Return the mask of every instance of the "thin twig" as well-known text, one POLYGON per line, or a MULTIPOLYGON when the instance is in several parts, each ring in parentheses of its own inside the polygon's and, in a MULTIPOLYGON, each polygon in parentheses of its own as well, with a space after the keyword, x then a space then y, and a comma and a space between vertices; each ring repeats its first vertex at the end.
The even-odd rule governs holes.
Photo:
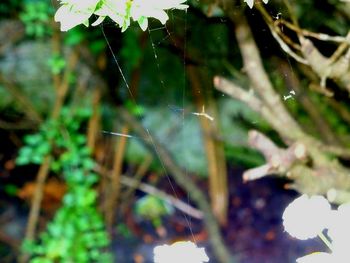
MULTIPOLYGON (((64 103, 65 98, 67 94, 69 87, 69 79, 71 75, 73 68, 77 65, 78 59, 78 53, 73 50, 71 54, 69 55, 68 64, 63 74, 62 78, 59 82, 59 86, 57 87, 56 88, 56 98, 54 106, 53 105, 52 116, 53 118, 57 118, 64 103)), ((56 83, 55 76, 54 78, 54 83, 56 83)))
MULTIPOLYGON (((44 159, 40 167, 36 180, 36 190, 34 194, 30 210, 29 215, 25 237, 25 239, 32 240, 35 238, 35 232, 39 216, 41 204, 43 196, 43 191, 45 182, 49 173, 51 162, 51 156, 47 155, 44 159)), ((72 68, 76 65, 78 58, 74 52, 70 58, 68 66, 65 70, 63 80, 62 80, 55 75, 53 77, 53 81, 56 89, 57 94, 56 100, 51 113, 51 118, 54 119, 58 118, 60 112, 65 98, 68 91, 69 83, 69 78, 72 68)), ((29 255, 25 253, 19 256, 19 263, 26 263, 29 259, 29 255)), ((58 37, 54 37, 52 45, 54 50, 58 50, 60 43, 58 37)), ((55 35, 60 35, 57 31, 55 35)))
POLYGON ((220 76, 215 76, 213 80, 215 88, 224 93, 230 96, 235 99, 237 99, 245 103, 254 111, 261 114, 276 130, 280 129, 281 125, 282 125, 278 118, 275 115, 274 111, 271 111, 257 96, 251 88, 248 92, 232 81, 220 76))
POLYGON ((24 93, 20 91, 18 87, 13 83, 9 81, 0 74, 0 82, 3 83, 3 87, 5 87, 9 93, 13 96, 16 101, 17 102, 22 105, 24 110, 24 114, 26 114, 29 119, 38 124, 42 122, 42 118, 32 103, 24 93))
MULTIPOLYGON (((272 35, 276 40, 284 52, 285 52, 295 59, 297 61, 306 65, 308 65, 308 61, 303 58, 294 52, 287 44, 291 45, 294 49, 299 50, 301 49, 301 47, 293 42, 291 39, 286 36, 272 19, 268 14, 264 7, 261 5, 257 5, 257 9, 260 11, 270 30, 272 35), (285 43, 286 41, 288 44, 285 43)), ((276 20, 279 21, 280 19, 276 20)))
POLYGON ((339 115, 347 124, 349 127, 350 123, 350 112, 346 104, 342 104, 342 103, 338 101, 333 98, 328 98, 328 100, 327 100, 329 104, 339 115))
POLYGON ((6 130, 19 130, 32 129, 37 128, 37 124, 34 122, 30 120, 24 120, 18 121, 14 123, 15 122, 9 122, 2 120, 0 120, 0 128, 6 130))
MULTIPOLYGON (((42 198, 43 198, 43 190, 46 179, 49 172, 50 167, 51 163, 51 156, 46 156, 43 161, 40 167, 35 183, 36 187, 31 204, 27 225, 25 235, 25 240, 34 240, 36 228, 39 216, 42 198)), ((19 256, 18 261, 22 263, 27 262, 29 258, 29 254, 23 254, 19 256)))
POLYGON ((282 24, 286 26, 292 30, 303 35, 304 36, 311 37, 317 39, 321 41, 327 41, 339 43, 344 43, 348 45, 349 45, 349 40, 347 37, 339 36, 331 36, 327 34, 323 33, 317 33, 309 31, 305 29, 302 29, 287 21, 283 19, 279 19, 275 22, 278 24, 282 24))
MULTIPOLYGON (((151 140, 143 141, 149 150, 156 154, 163 165, 164 169, 167 169, 178 185, 184 189, 188 193, 190 198, 195 202, 203 213, 204 223, 212 243, 213 251, 219 262, 224 263, 235 262, 235 258, 233 258, 224 243, 220 231, 220 229, 216 220, 212 213, 209 203, 205 194, 201 190, 183 170, 175 163, 173 158, 165 148, 153 137, 151 140)), ((147 129, 146 131, 137 120, 123 108, 119 108, 118 112, 120 117, 130 126, 139 137, 151 137, 147 129)))
MULTIPOLYGON (((160 198, 181 211, 194 218, 199 219, 203 219, 203 213, 199 210, 186 203, 175 197, 164 192, 149 184, 140 182, 138 179, 135 179, 125 175, 121 175, 120 179, 120 183, 132 189, 137 189, 146 193, 160 198)), ((107 170, 101 166, 96 166, 95 169, 96 172, 101 174, 110 178, 112 177, 111 172, 107 170)))
MULTIPOLYGON (((193 66, 187 66, 187 70, 192 89, 192 93, 195 99, 196 106, 199 111, 202 107, 202 113, 197 115, 207 117, 199 119, 202 131, 203 131, 203 138, 205 149, 208 166, 209 182, 209 190, 212 209, 214 214, 222 226, 226 225, 227 221, 228 198, 227 175, 224 157, 225 155, 221 153, 223 150, 220 143, 210 134, 219 134, 218 126, 218 122, 209 122, 208 120, 212 121, 215 119, 204 112, 204 106, 207 102, 208 106, 213 106, 209 103, 210 99, 210 95, 205 96, 204 90, 210 90, 201 88, 206 83, 200 81, 209 74, 204 74, 197 68, 193 66)), ((211 107, 211 111, 214 112, 214 107, 211 107)))
MULTIPOLYGON (((345 43, 345 42, 340 45, 339 46, 329 59, 329 63, 332 64, 336 62, 349 46, 349 43, 345 43)), ((347 35, 350 36, 350 33, 347 35)))
POLYGON ((282 43, 283 41, 296 50, 300 51, 301 47, 296 43, 289 37, 286 35, 278 25, 279 17, 277 20, 273 20, 266 10, 264 6, 260 4, 259 3, 256 7, 263 17, 263 18, 269 27, 271 27, 270 30, 271 32, 275 32, 278 37, 281 38, 282 43))
MULTIPOLYGON (((115 213, 120 193, 120 180, 122 169, 122 164, 126 148, 127 138, 125 137, 119 137, 118 143, 116 143, 115 148, 113 164, 113 169, 111 175, 111 189, 110 196, 108 196, 107 204, 106 219, 108 229, 112 229, 113 223, 115 217, 115 213)), ((129 128, 126 124, 122 129, 122 134, 128 134, 129 128)))
POLYGON ((93 151, 96 144, 97 137, 99 133, 100 114, 99 110, 101 95, 100 89, 96 88, 94 91, 93 99, 92 104, 93 112, 91 117, 89 120, 88 125, 87 142, 87 146, 93 151))
POLYGON ((299 79, 296 74, 292 71, 290 66, 284 61, 278 61, 278 69, 281 73, 281 74, 285 76, 287 86, 294 91, 298 95, 294 97, 300 102, 300 103, 306 111, 314 123, 321 138, 327 143, 338 145, 339 144, 339 140, 332 129, 327 121, 322 114, 318 111, 316 106, 308 95, 308 92, 302 90, 302 85, 299 79))
POLYGON ((144 160, 138 168, 133 176, 133 179, 138 182, 139 182, 139 184, 135 184, 133 187, 129 187, 123 194, 121 198, 122 202, 120 210, 123 211, 120 213, 124 213, 127 209, 130 203, 131 198, 133 195, 138 186, 141 182, 142 179, 146 174, 153 160, 153 156, 149 153, 145 158, 144 160))
POLYGON ((308 61, 297 54, 292 50, 289 47, 281 38, 275 31, 273 27, 269 25, 269 28, 272 34, 272 35, 276 40, 279 44, 283 51, 284 51, 289 55, 295 59, 297 61, 303 64, 307 65, 309 64, 308 61))
POLYGON ((199 210, 182 201, 181 200, 170 195, 148 184, 143 183, 139 183, 138 181, 131 178, 130 177, 122 176, 121 179, 121 183, 127 186, 132 187, 137 186, 138 189, 144 192, 158 197, 162 199, 168 203, 172 205, 181 211, 194 218, 199 219, 203 219, 203 213, 199 210))

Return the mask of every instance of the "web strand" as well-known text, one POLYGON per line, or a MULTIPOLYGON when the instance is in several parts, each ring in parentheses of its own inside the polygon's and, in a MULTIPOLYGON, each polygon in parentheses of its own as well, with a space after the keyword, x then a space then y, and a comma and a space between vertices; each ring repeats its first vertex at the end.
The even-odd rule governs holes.
MULTIPOLYGON (((132 138, 151 142, 151 144, 155 152, 160 163, 164 173, 168 181, 175 198, 179 199, 174 186, 168 173, 164 163, 158 149, 150 132, 148 128, 142 127, 148 134, 149 138, 143 138, 128 134, 118 133, 119 132, 102 131, 103 133, 121 137, 132 138)), ((124 83, 127 88, 131 98, 135 105, 138 106, 138 105, 127 81, 116 55, 115 54, 108 39, 102 26, 101 25, 101 30, 104 37, 106 41, 108 47, 117 66, 119 72, 122 77, 124 83)), ((159 43, 169 38, 170 38, 170 33, 166 27, 166 26, 153 29, 148 29, 148 31, 154 56, 158 71, 160 72, 160 65, 156 48, 151 33, 156 30, 161 30, 165 28, 167 32, 167 36, 162 39, 159 43)), ((193 241, 196 242, 194 236, 189 218, 185 213, 181 211, 182 214, 190 231, 193 241)), ((183 107, 185 103, 185 88, 186 78, 185 69, 186 65, 184 59, 184 80, 182 100, 183 107)), ((165 88, 165 83, 161 76, 160 78, 160 82, 163 88, 165 88)), ((182 127, 184 128, 185 115, 182 113, 182 127)), ((190 203, 190 193, 187 193, 187 202, 190 203)), ((186 18, 187 16, 187 10, 186 12, 186 18)), ((185 53, 184 56, 185 59, 185 53)), ((183 146, 186 147, 186 145, 183 146)))
POLYGON ((103 26, 101 26, 101 31, 106 41, 108 47, 111 53, 113 58, 116 63, 118 69, 127 88, 130 95, 130 97, 135 104, 136 106, 136 101, 134 96, 128 83, 121 67, 117 58, 115 54, 107 37, 103 28, 103 26))
MULTIPOLYGON (((184 11, 186 12, 185 19, 185 32, 183 54, 183 77, 182 98, 182 107, 185 108, 186 86, 186 76, 187 78, 186 71, 186 57, 187 41, 187 37, 186 39, 187 33, 187 9, 184 11)), ((192 230, 191 223, 192 225, 191 219, 185 214, 183 215, 190 230, 192 238, 192 242, 197 243, 196 239, 192 230)), ((185 124, 185 115, 183 110, 182 119, 182 126, 184 130, 185 124)), ((187 202, 189 205, 190 201, 190 193, 187 193, 187 202)), ((187 146, 183 142, 183 149, 186 149, 187 146)), ((185 172, 188 177, 188 172, 185 168, 185 172)), ((185 139, 181 141, 185 142, 185 139)), ((185 136, 184 134, 181 136, 185 136)))
MULTIPOLYGON (((152 29, 148 28, 149 37, 151 44, 154 56, 159 74, 160 78, 160 82, 163 88, 165 89, 165 84, 161 76, 160 64, 158 60, 158 54, 156 50, 155 44, 151 33, 152 32, 156 30, 159 30, 159 28, 155 29, 152 29)), ((185 49, 184 52, 183 57, 184 63, 183 61, 184 68, 183 66, 184 75, 183 73, 184 79, 184 83, 182 87, 182 109, 184 109, 185 99, 185 90, 186 76, 185 49)), ((183 212, 183 216, 186 222, 188 228, 192 237, 192 242, 196 243, 195 237, 193 232, 192 229, 190 220, 188 216, 184 213, 183 212)), ((186 111, 182 110, 182 130, 184 129, 185 123, 185 112, 186 111)), ((176 197, 177 198, 175 190, 171 182, 169 175, 167 173, 167 177, 170 184, 176 197)), ((171 35, 167 27, 166 26, 164 27, 167 33, 167 38, 171 38, 170 37, 171 35)), ((190 203, 190 193, 187 193, 187 203, 190 203)), ((185 167, 184 171, 187 176, 188 172, 186 168, 185 167)), ((186 149, 187 145, 184 143, 182 147, 186 149)), ((166 170, 164 164, 162 163, 163 168, 166 173, 166 170)), ((158 158, 160 158, 159 154, 157 151, 158 158)), ((187 17, 187 9, 186 11, 186 19, 187 17)), ((181 141, 185 142, 185 139, 181 141)), ((186 32, 186 27, 185 29, 185 34, 186 32)), ((163 40, 166 39, 166 38, 163 38, 163 40)), ((162 162, 161 158, 160 161, 162 162)), ((157 150, 156 147, 155 150, 157 150)))

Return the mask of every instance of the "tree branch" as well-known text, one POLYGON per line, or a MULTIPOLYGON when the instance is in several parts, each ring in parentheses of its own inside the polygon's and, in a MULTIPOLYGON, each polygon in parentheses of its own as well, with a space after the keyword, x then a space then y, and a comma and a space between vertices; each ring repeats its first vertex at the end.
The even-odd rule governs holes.
POLYGON ((149 140, 144 140, 147 147, 158 156, 163 165, 169 170, 169 174, 173 177, 177 184, 185 190, 189 194, 191 199, 196 203, 204 215, 204 223, 209 234, 213 250, 219 261, 223 263, 235 262, 234 258, 232 257, 227 249, 221 236, 219 226, 212 213, 211 208, 204 193, 196 186, 186 173, 184 173, 180 167, 173 161, 173 159, 167 150, 157 141, 153 138, 145 128, 143 128, 139 122, 123 108, 119 108, 119 116, 127 123, 128 123, 138 136, 144 138, 149 138, 149 140))
MULTIPOLYGON (((220 90, 247 103, 252 109, 260 113, 272 126, 284 140, 288 146, 287 149, 277 151, 278 148, 272 147, 271 140, 267 145, 270 150, 278 152, 277 159, 266 156, 267 162, 264 166, 257 168, 246 175, 247 178, 258 178, 262 176, 262 173, 275 172, 279 175, 292 179, 294 182, 290 187, 296 189, 301 192, 311 194, 326 194, 330 187, 334 187, 337 190, 350 191, 350 171, 340 164, 336 158, 331 159, 327 153, 322 150, 323 144, 303 131, 284 106, 280 97, 274 90, 262 63, 259 52, 248 24, 243 14, 236 10, 225 10, 230 18, 235 24, 235 33, 241 53, 245 70, 250 80, 251 84, 257 95, 252 97, 247 96, 248 93, 232 82, 220 77, 214 77, 214 85, 220 90), (306 164, 304 161, 305 150, 301 150, 300 160, 295 150, 298 149, 307 149, 307 154, 311 161, 306 164)), ((265 148, 259 146, 260 151, 265 148)))

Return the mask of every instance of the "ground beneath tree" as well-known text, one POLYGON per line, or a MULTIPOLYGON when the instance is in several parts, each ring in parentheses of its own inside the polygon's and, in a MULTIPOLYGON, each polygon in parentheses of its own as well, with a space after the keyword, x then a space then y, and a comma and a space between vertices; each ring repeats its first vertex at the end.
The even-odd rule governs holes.
MULTIPOLYGON (((262 179, 244 184, 241 179, 243 170, 231 168, 229 172, 230 203, 228 223, 222 232, 228 247, 237 258, 237 263, 294 263, 296 258, 315 251, 326 251, 325 246, 318 240, 301 241, 291 238, 283 229, 281 218, 285 208, 298 194, 293 191, 288 191, 283 188, 286 182, 272 177, 262 179)), ((205 247, 212 263, 216 262, 214 258, 208 237, 201 221, 189 218, 177 211, 173 215, 163 219, 163 228, 155 229, 151 223, 137 218, 130 209, 123 217, 118 220, 119 226, 124 224, 124 230, 119 227, 112 244, 112 251, 118 263, 145 263, 152 262, 154 246, 166 243, 171 243, 181 240, 193 240, 201 247, 205 247)), ((1 196, 0 203, 0 262, 16 262, 15 258, 22 240, 28 213, 28 205, 16 197, 10 197, 4 194, 6 185, 10 183, 18 183, 27 174, 35 175, 36 168, 31 172, 26 168, 17 168, 9 174, 9 169, 3 163, 0 173, 1 196)), ((168 181, 164 180, 156 186, 172 195, 173 193, 168 181)), ((188 196, 175 187, 178 197, 188 202, 188 196)), ((196 183, 207 193, 206 185, 204 181, 196 183)), ((44 215, 41 224, 42 228, 49 216, 44 215)))
MULTIPOLYGON (((241 181, 243 169, 230 169, 229 175, 230 203, 228 226, 222 230, 226 243, 233 254, 237 257, 237 263, 294 263, 297 258, 316 251, 326 251, 327 249, 320 240, 316 239, 303 241, 292 238, 288 233, 284 232, 281 218, 285 207, 299 195, 295 192, 283 189, 287 182, 276 178, 270 177, 247 183, 241 181)), ((163 239, 152 226, 144 222, 137 224, 142 233, 139 238, 120 238, 115 241, 114 246, 118 262, 152 262, 152 251, 154 246, 166 243, 171 243, 180 240, 195 240, 198 246, 206 248, 212 263, 216 262, 213 258, 209 240, 201 222, 189 219, 191 229, 188 228, 188 222, 181 213, 176 214, 165 219, 163 224, 167 234, 163 239)), ((201 189, 206 191, 204 184, 201 189)), ((165 189, 168 183, 164 182, 165 189)), ((183 200, 187 200, 185 195, 183 200)))

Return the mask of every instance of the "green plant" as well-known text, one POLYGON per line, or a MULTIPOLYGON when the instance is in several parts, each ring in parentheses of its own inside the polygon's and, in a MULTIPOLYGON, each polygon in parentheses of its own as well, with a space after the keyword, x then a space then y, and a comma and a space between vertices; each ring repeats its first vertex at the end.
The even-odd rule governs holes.
POLYGON ((51 29, 48 25, 50 22, 53 13, 53 9, 51 4, 47 1, 26 1, 24 7, 24 11, 20 13, 20 18, 25 25, 26 33, 31 36, 40 38, 51 34, 51 29))
POLYGON ((94 162, 90 155, 90 150, 86 145, 86 136, 80 132, 80 125, 90 116, 91 112, 88 108, 73 109, 67 107, 62 109, 61 114, 56 120, 50 120, 42 125, 38 133, 25 137, 26 144, 20 151, 17 163, 22 165, 31 163, 40 164, 45 156, 49 154, 53 155, 52 170, 63 175, 67 186, 67 192, 64 197, 62 206, 55 215, 53 221, 49 223, 45 232, 40 235, 39 241, 35 242, 26 241, 23 248, 32 255, 32 262, 111 262, 111 255, 103 250, 109 245, 109 240, 105 230, 102 217, 96 208, 97 193, 93 188, 99 177, 93 172, 94 162))
POLYGON ((14 196, 16 195, 18 191, 18 187, 15 185, 11 184, 7 184, 4 187, 5 194, 6 193, 10 196, 14 196))
POLYGON ((124 0, 120 1, 112 0, 95 0, 83 1, 61 0, 61 6, 57 11, 55 15, 55 20, 61 23, 61 31, 67 31, 76 26, 82 24, 89 26, 89 18, 94 14, 99 18, 91 25, 99 25, 107 17, 113 20, 124 31, 130 26, 131 20, 137 21, 142 30, 146 30, 148 27, 148 18, 152 17, 158 19, 163 25, 168 20, 168 16, 165 10, 174 9, 186 9, 187 5, 182 4, 186 0, 173 0, 161 1, 147 0, 149 1, 141 0, 124 0))
POLYGON ((131 70, 138 66, 140 63, 143 53, 143 52, 140 46, 139 39, 140 31, 136 29, 137 28, 131 28, 135 30, 129 30, 125 32, 122 36, 122 48, 120 54, 122 59, 123 59, 125 66, 131 70))
POLYGON ((168 215, 172 214, 174 211, 173 207, 172 207, 159 198, 155 196, 149 195, 147 195, 138 200, 135 206, 135 211, 137 215, 147 220, 151 221, 154 226, 154 227, 158 227, 162 225, 162 217, 168 215))
MULTIPOLYGON (((255 1, 253 0, 244 0, 244 2, 246 2, 249 7, 252 8, 253 8, 254 4, 255 1)), ((268 0, 263 0, 263 1, 266 5, 268 2, 268 0)))
POLYGON ((48 61, 48 63, 51 69, 52 74, 57 74, 61 73, 61 71, 65 68, 66 64, 66 60, 61 55, 57 54, 54 54, 48 61))

